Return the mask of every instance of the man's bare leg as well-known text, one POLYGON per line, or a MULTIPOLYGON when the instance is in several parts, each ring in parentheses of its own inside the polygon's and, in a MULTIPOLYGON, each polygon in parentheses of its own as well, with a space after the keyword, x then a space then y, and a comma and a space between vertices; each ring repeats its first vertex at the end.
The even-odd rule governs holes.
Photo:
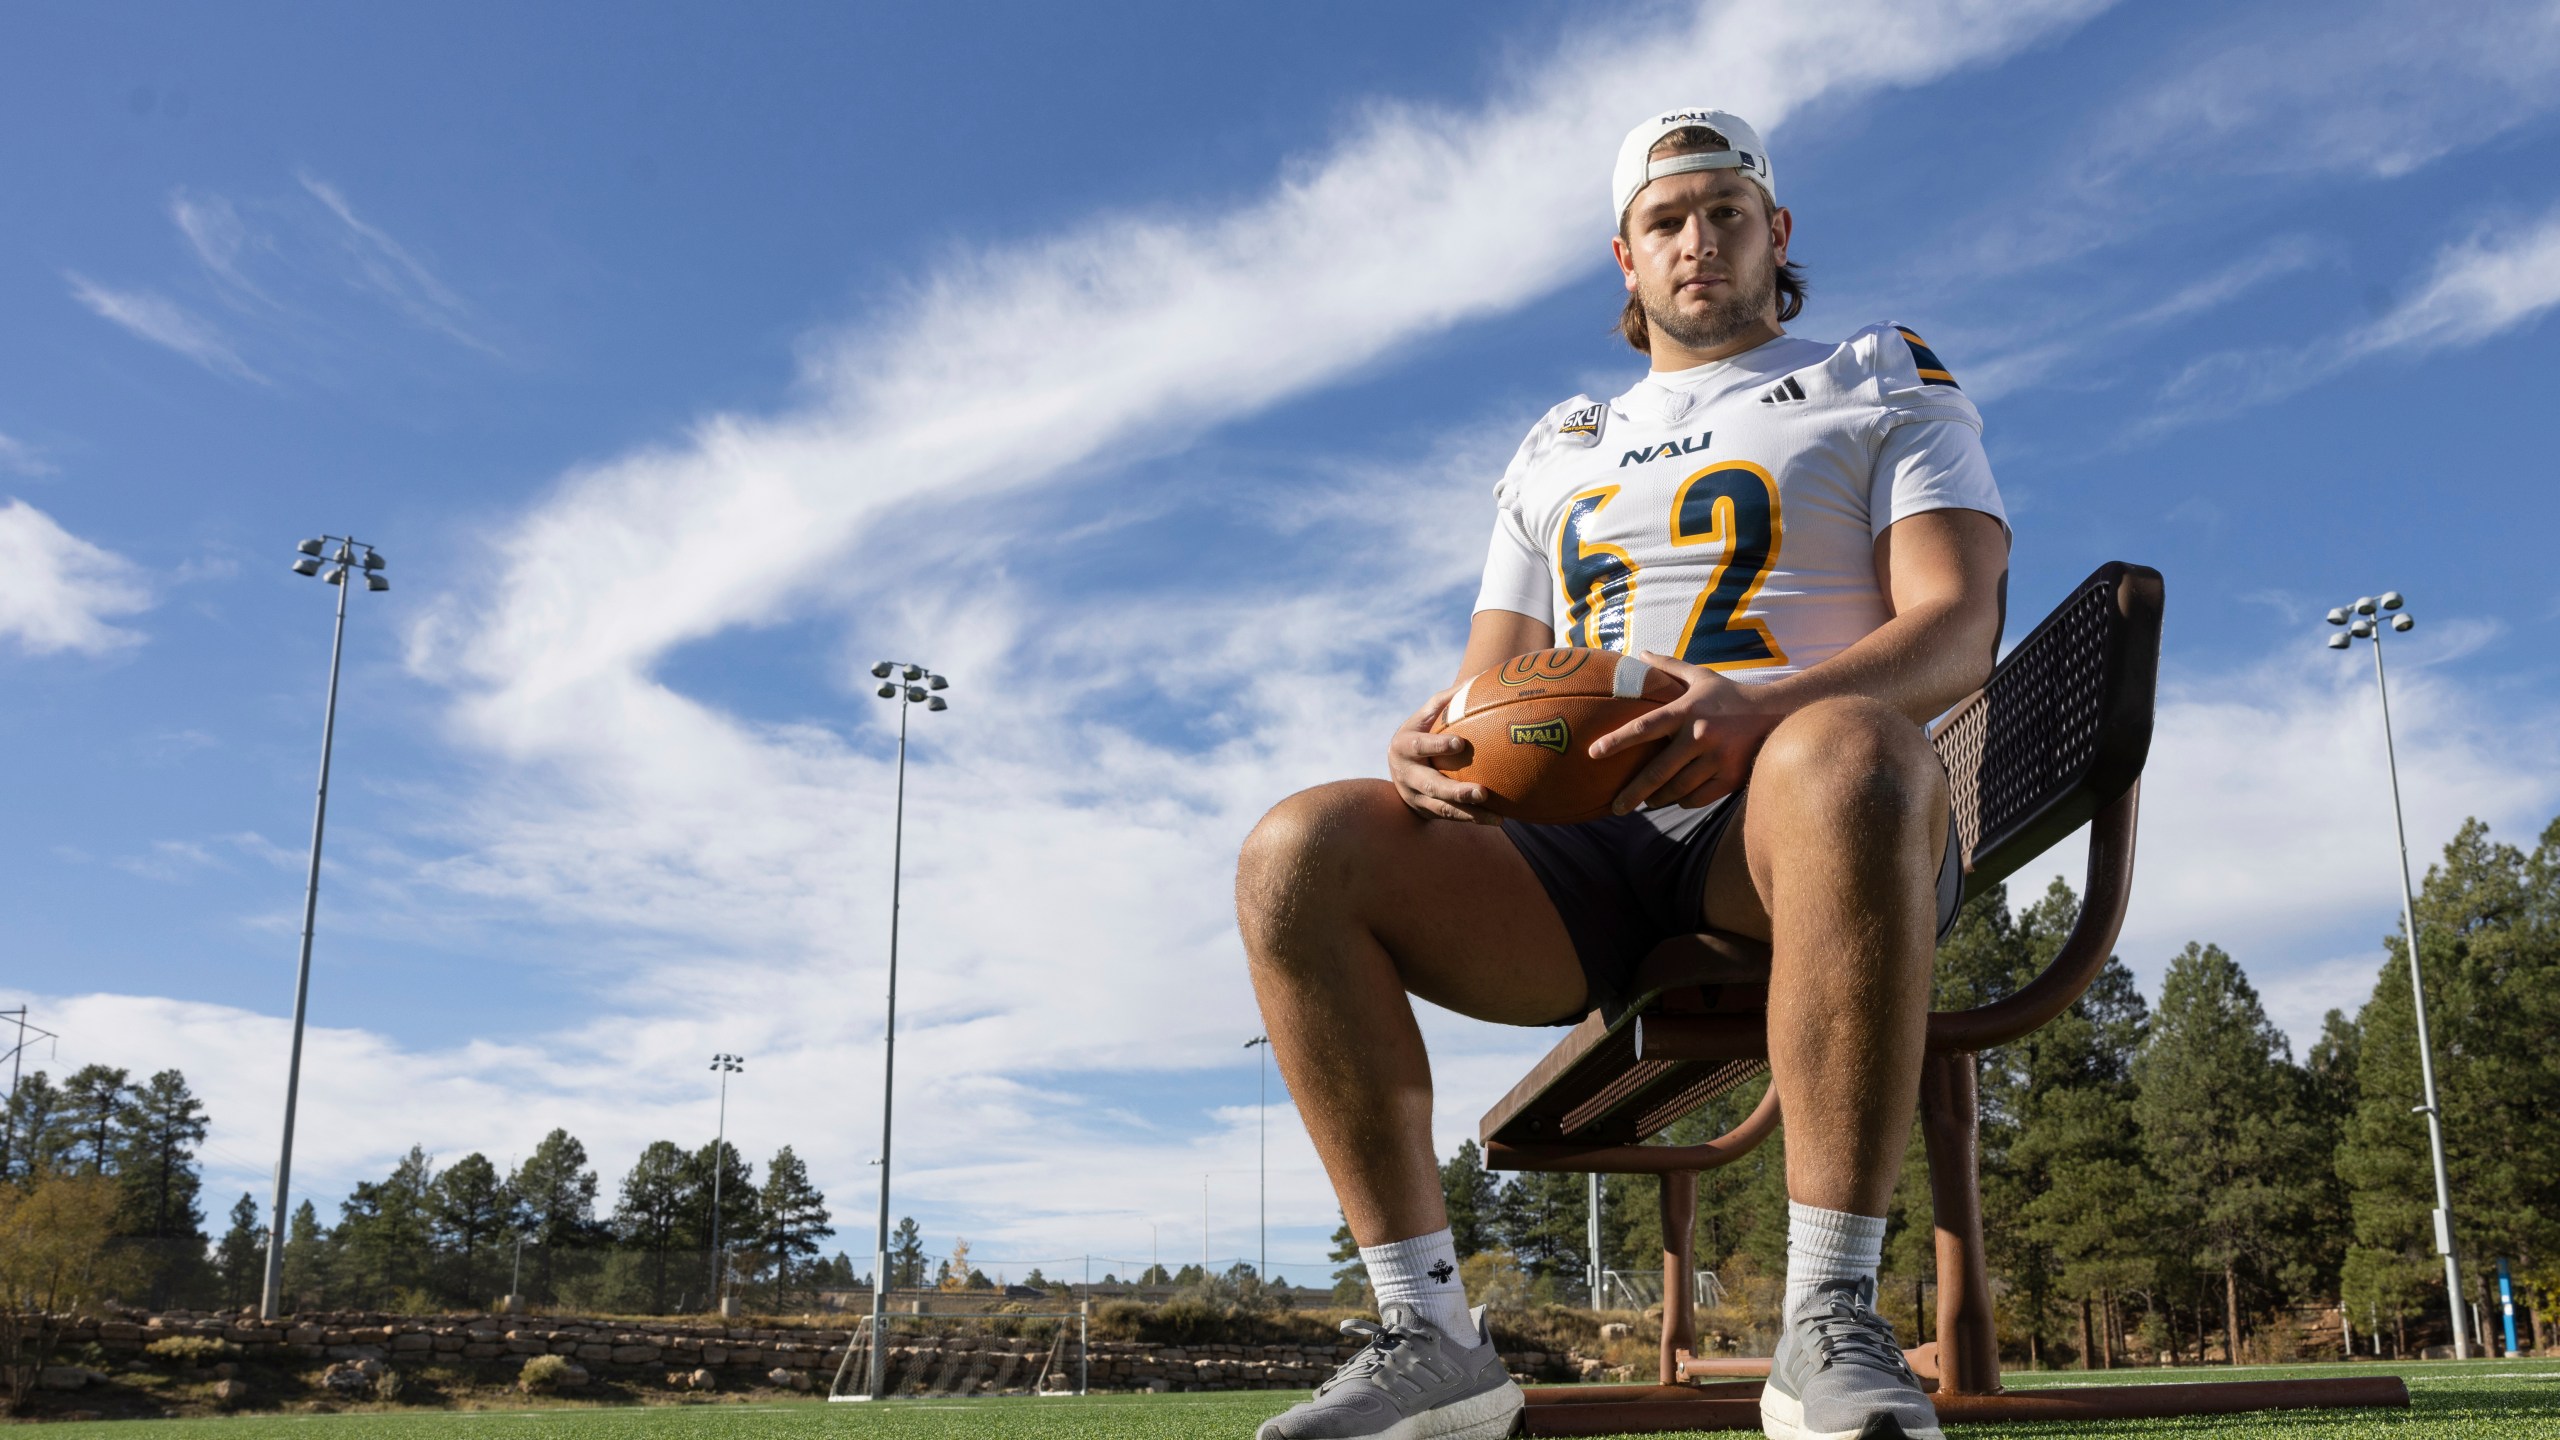
POLYGON ((1326 785, 1289 798, 1266 816, 1245 844, 1238 872, 1239 921, 1255 987, 1277 1060, 1358 1242, 1371 1247, 1439 1230, 1448 1224, 1430 1135, 1432 1090, 1427 1056, 1408 995, 1417 995, 1463 1014, 1502 1023, 1543 1025, 1580 1008, 1587 986, 1563 925, 1527 863, 1496 828, 1417 817, 1384 781, 1326 785))
POLYGON ((1706 909, 1711 925, 1772 941, 1768 1047, 1786 1130, 1788 1189, 1797 1204, 1880 1217, 1896 1185, 1916 1108, 1935 946, 1936 882, 1946 836, 1945 774, 1919 727, 1877 703, 1844 698, 1807 707, 1774 730, 1755 764, 1745 810, 1711 866, 1706 909))

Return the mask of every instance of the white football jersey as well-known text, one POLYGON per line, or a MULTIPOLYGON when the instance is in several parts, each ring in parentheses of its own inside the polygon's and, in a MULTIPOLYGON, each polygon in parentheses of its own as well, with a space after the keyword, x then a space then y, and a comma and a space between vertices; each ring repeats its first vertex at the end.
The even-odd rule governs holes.
POLYGON ((1789 337, 1686 371, 1652 374, 1613 401, 1578 396, 1552 409, 1526 437, 1496 488, 1498 516, 1477 609, 1506 609, 1546 621, 1558 644, 1668 654, 1748 682, 1794 674, 1841 652, 1890 618, 1874 565, 1874 540, 1904 516, 1949 507, 2006 517, 1980 441, 1980 414, 1933 352, 1906 327, 1876 324, 1836 344, 1789 337))

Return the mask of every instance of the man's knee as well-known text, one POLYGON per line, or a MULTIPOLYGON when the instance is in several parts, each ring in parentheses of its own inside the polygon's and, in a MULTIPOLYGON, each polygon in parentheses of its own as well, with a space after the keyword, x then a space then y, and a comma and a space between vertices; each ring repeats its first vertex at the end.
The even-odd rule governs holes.
POLYGON ((1793 822, 1874 835, 1882 825, 1896 830, 1943 825, 1949 796, 1946 773, 1922 728, 1890 707, 1860 696, 1822 700, 1790 716, 1772 732, 1753 767, 1750 808, 1763 815, 1782 814, 1793 822))
POLYGON ((1272 808, 1248 835, 1238 859, 1237 898, 1239 921, 1249 944, 1288 926, 1349 904, 1353 881, 1368 868, 1362 857, 1372 851, 1383 824, 1392 823, 1405 808, 1390 786, 1378 780, 1338 781, 1296 793, 1272 808))

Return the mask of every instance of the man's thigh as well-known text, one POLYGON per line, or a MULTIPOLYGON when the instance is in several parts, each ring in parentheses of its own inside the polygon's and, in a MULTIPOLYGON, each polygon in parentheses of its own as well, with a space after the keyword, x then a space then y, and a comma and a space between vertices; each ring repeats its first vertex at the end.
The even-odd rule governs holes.
MULTIPOLYGON (((1748 788, 1732 797, 1739 811, 1724 830, 1708 867, 1702 911, 1710 928, 1766 942, 1773 936, 1766 900, 1753 873, 1750 855, 1797 843, 1826 843, 1765 825, 1756 833, 1752 830, 1748 788)), ((1951 860, 1959 865, 1951 814, 1946 829, 1936 832, 1930 861, 1939 873, 1939 912, 1936 925, 1942 937, 1951 920, 1951 883, 1961 885, 1961 870, 1949 870, 1951 860)))
POLYGON ((1576 1016, 1585 1006, 1587 983, 1564 925, 1535 874, 1499 828, 1428 818, 1414 813, 1385 781, 1350 781, 1303 793, 1282 806, 1301 808, 1290 823, 1316 872, 1308 879, 1335 886, 1389 955, 1409 992, 1462 1015, 1500 1023, 1541 1026, 1576 1016))

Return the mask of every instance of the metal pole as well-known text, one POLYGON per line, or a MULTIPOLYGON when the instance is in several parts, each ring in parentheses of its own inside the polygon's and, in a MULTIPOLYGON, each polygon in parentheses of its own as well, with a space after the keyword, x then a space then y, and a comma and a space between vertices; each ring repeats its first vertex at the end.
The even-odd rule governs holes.
POLYGON ((334 721, 348 592, 360 577, 352 562, 352 545, 342 542, 339 551, 338 593, 324 722, 323 754, 319 774, 306 886, 306 901, 301 934, 281 1146, 275 1175, 266 1271, 261 1303, 261 1318, 271 1320, 278 1316, 300 1064, 302 1058, 328 785, 334 737, 334 721))
POLYGON ((719 1312, 723 1277, 720 1253, 722 1238, 722 1184, 725 1167, 725 1092, 728 1071, 723 1067, 720 1072, 718 1118, 712 1160, 714 1179, 712 1216, 710 1289, 712 1311, 719 1312))
POLYGON ((1587 1241, 1589 1254, 1591 1301, 1594 1312, 1601 1310, 1604 1304, 1601 1252, 1601 1219, 1602 1187, 1600 1174, 1594 1172, 1589 1176, 1587 1214, 1587 1241))
POLYGON ((1259 1076, 1258 1123, 1258 1277, 1266 1286, 1269 1281, 1267 1230, 1267 1090, 1269 1067, 1267 1036, 1259 1076))
POLYGON ((2377 614, 2371 636, 2386 744, 2386 758, 2392 796, 2404 906, 2404 929, 2413 994, 2413 1005, 2424 1102, 2418 1111, 2426 1116, 2437 1202, 2433 1220, 2437 1247, 2444 1260, 2455 1359, 2469 1359, 2470 1331, 2453 1238, 2448 1175, 2437 1090, 2433 1070, 2404 820, 2398 783, 2381 639, 2388 627, 2377 614))
POLYGON ((888 1261, 894 1068, 894 1044, 903 816, 903 783, 910 704, 902 686, 899 699, 900 713, 895 806, 893 824, 893 879, 886 1018, 880 1191, 873 1305, 871 1381, 870 1392, 874 1398, 885 1397, 886 1343, 883 1323, 884 1299, 889 1280, 888 1261))

